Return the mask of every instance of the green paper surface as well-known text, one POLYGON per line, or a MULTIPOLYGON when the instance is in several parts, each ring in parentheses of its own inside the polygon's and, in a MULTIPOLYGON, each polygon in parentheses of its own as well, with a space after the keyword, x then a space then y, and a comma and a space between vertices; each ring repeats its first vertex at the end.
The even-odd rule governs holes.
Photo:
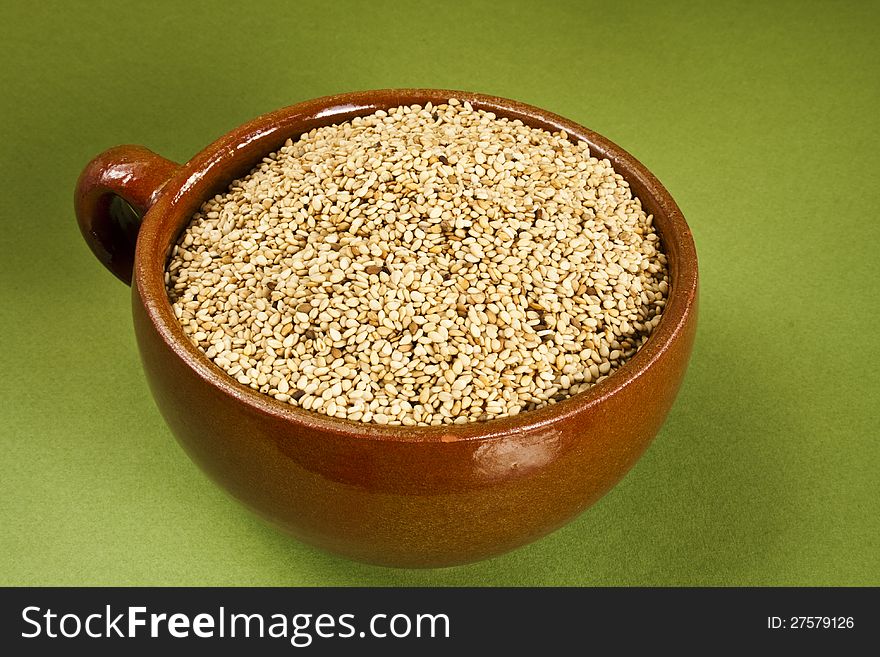
POLYGON ((880 4, 863 2, 362 2, 3 2, 0 6, 0 192, 3 344, 0 421, 0 585, 880 585, 880 511, 878 405, 878 136, 880 132, 880 4), (549 109, 604 134, 643 161, 673 193, 694 231, 702 273, 700 326, 690 368, 676 403, 654 444, 622 483, 586 513, 549 537, 503 556, 468 566, 435 570, 396 570, 357 564, 308 547, 264 524, 218 489, 189 461, 164 424, 147 390, 134 340, 128 289, 98 264, 77 232, 71 201, 76 176, 94 154, 120 143, 138 143, 183 162, 214 139, 256 115, 309 98, 352 90, 409 86, 464 89, 510 97, 549 109))

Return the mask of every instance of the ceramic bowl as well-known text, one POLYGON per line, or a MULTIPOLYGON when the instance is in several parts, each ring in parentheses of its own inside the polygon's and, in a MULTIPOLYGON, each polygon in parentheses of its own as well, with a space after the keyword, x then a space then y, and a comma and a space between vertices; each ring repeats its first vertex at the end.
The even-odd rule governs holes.
POLYGON ((85 167, 75 190, 75 208, 82 233, 95 255, 119 278, 130 285, 135 332, 145 373, 159 410, 188 455, 215 481, 245 505, 302 540, 356 560, 396 566, 442 566, 469 562, 502 553, 553 531, 585 510, 620 480, 642 454, 659 429, 674 400, 688 362, 696 327, 698 272, 693 238, 679 208, 658 180, 632 156, 602 136, 550 112, 507 99, 457 91, 408 89, 351 93, 308 101, 267 114, 229 132, 181 166, 138 146, 121 146, 104 152, 85 167), (174 315, 164 287, 164 267, 177 237, 206 198, 221 191, 286 141, 312 129, 400 105, 440 103, 454 96, 479 108, 551 131, 566 130, 570 139, 588 142, 593 154, 611 161, 653 217, 669 260, 670 290, 664 316, 647 343, 627 364, 591 389, 556 404, 508 418, 467 424, 430 427, 391 427, 342 420, 292 407, 240 384, 215 365, 190 342, 174 315), (142 219, 125 219, 120 198, 142 219))

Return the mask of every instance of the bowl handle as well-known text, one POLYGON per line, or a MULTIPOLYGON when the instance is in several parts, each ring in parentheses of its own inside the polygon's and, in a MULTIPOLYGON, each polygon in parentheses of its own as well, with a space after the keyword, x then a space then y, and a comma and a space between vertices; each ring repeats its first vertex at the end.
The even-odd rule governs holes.
POLYGON ((114 275, 131 286, 135 247, 142 217, 153 204, 163 186, 179 168, 178 164, 162 157, 142 146, 125 145, 112 148, 98 155, 84 168, 77 182, 74 198, 75 211, 80 231, 93 253, 114 275))

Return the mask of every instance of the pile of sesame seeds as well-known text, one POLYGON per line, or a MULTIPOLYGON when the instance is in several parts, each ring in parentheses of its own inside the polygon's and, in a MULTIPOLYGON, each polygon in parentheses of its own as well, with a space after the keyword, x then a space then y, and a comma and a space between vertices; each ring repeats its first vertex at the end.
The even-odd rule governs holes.
POLYGON ((289 404, 339 418, 390 425, 433 425, 484 420, 513 415, 565 399, 604 379, 636 353, 660 320, 668 289, 666 259, 651 220, 610 162, 592 157, 587 146, 560 132, 551 134, 450 99, 446 104, 399 107, 310 131, 268 156, 249 174, 203 204, 181 236, 167 264, 166 285, 175 313, 188 336, 213 362, 241 384, 289 404))

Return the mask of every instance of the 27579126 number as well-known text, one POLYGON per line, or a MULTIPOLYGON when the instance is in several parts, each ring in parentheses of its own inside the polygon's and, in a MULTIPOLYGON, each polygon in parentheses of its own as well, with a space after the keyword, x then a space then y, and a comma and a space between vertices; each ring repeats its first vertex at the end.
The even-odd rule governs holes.
POLYGON ((852 629, 854 626, 854 618, 851 616, 793 616, 786 619, 776 616, 770 616, 767 620, 769 629, 852 629))

